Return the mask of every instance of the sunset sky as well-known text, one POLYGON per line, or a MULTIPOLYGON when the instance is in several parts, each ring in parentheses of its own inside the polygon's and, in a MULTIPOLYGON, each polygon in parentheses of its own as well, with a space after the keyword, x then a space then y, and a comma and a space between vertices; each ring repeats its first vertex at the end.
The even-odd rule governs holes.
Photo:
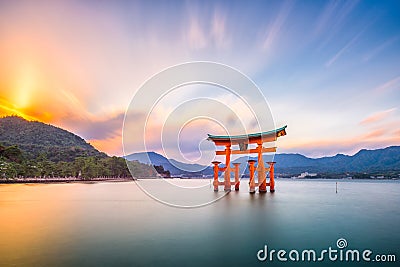
POLYGON ((134 94, 147 79, 167 67, 188 61, 214 61, 229 65, 241 71, 254 80, 266 97, 273 113, 277 127, 288 125, 287 136, 278 139, 279 152, 293 152, 315 157, 340 153, 353 154, 362 148, 378 148, 400 144, 400 1, 156 1, 0 1, 0 116, 16 114, 31 120, 38 120, 67 129, 83 137, 97 148, 111 155, 122 155, 121 134, 124 114, 134 94))

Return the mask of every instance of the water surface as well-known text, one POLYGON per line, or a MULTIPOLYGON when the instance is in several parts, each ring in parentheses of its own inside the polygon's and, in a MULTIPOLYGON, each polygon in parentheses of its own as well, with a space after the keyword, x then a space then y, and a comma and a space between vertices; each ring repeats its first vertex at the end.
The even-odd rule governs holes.
MULTIPOLYGON (((188 209, 170 207, 154 200, 141 191, 134 182, 120 183, 100 183, 90 184, 76 183, 64 184, 0 185, 0 266, 275 266, 309 266, 311 263, 275 262, 259 262, 255 254, 267 244, 271 249, 323 249, 336 246, 336 239, 345 238, 350 249, 370 249, 377 253, 393 253, 400 257, 400 183, 396 181, 338 181, 338 193, 335 193, 335 181, 311 181, 277 180, 276 193, 249 195, 246 181, 241 184, 241 191, 231 193, 217 202, 200 208, 188 209)), ((335 262, 325 262, 323 266, 355 266, 363 263, 335 262)), ((396 263, 364 263, 368 266, 397 266, 396 263)), ((174 195, 174 199, 189 199, 197 195, 174 195)), ((206 194, 214 194, 210 188, 206 194)), ((181 181, 188 184, 192 181, 181 181)))

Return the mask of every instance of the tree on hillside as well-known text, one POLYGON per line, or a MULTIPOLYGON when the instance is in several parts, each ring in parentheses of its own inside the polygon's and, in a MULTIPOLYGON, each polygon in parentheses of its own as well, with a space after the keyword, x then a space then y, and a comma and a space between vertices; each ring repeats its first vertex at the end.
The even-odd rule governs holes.
POLYGON ((11 161, 16 162, 22 162, 23 158, 22 152, 18 147, 17 145, 14 145, 6 147, 2 145, 0 147, 0 157, 3 157, 11 161))
POLYGON ((158 166, 154 165, 154 167, 157 172, 157 173, 166 178, 170 178, 171 176, 170 172, 169 170, 165 170, 163 166, 161 165, 158 166))

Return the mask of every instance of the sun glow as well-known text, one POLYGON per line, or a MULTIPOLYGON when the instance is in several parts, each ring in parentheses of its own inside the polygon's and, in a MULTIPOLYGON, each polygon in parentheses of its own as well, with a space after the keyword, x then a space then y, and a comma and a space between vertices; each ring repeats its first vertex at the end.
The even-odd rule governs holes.
POLYGON ((15 82, 15 89, 13 98, 14 100, 13 102, 17 108, 22 109, 26 108, 29 106, 33 92, 34 92, 37 80, 37 75, 34 67, 30 64, 24 64, 20 69, 15 82))
POLYGON ((11 64, 5 80, 3 80, 0 88, 0 92, 2 92, 2 96, 0 99, 0 116, 13 115, 17 115, 29 120, 37 120, 48 121, 45 116, 36 116, 35 96, 39 83, 39 79, 37 66, 26 60, 15 65, 11 64))

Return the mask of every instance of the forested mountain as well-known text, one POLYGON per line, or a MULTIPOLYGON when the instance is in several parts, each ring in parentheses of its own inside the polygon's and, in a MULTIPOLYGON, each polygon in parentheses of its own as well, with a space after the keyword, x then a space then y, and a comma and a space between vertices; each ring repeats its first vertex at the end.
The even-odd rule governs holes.
MULTIPOLYGON (((101 177, 113 177, 118 178, 127 177, 131 177, 125 159, 118 157, 109 157, 104 153, 99 151, 80 137, 70 132, 54 126, 35 121, 28 121, 20 117, 14 116, 0 118, 0 178, 27 177, 74 177, 86 179, 101 177)), ((153 177, 157 175, 155 168, 150 165, 142 164, 138 162, 130 162, 129 167, 133 172, 135 177, 153 177)))
POLYGON ((6 117, 0 118, 0 142, 5 146, 17 145, 27 159, 34 159, 44 155, 48 160, 56 162, 61 161, 71 162, 78 157, 93 156, 103 158, 108 156, 104 153, 99 151, 80 137, 63 129, 37 121, 29 121, 17 116, 10 116, 6 117))

